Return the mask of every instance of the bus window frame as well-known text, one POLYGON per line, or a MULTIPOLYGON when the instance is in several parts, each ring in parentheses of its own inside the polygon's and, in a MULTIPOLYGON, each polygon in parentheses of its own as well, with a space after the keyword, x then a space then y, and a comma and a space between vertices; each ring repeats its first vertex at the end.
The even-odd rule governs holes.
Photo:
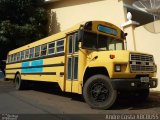
MULTIPOLYGON (((84 40, 85 42, 84 38, 85 32, 91 33, 92 34, 96 34, 97 36, 97 40, 99 36, 99 35, 103 35, 109 37, 110 37, 117 40, 123 41, 123 47, 122 47, 124 51, 125 49, 124 45, 125 47, 124 42, 124 38, 123 40, 121 39, 116 38, 118 37, 112 36, 111 36, 108 34, 105 35, 100 33, 99 34, 95 32, 86 30, 83 30, 83 40, 81 41, 82 43, 82 49, 92 50, 97 51, 101 51, 99 49, 95 48, 96 49, 90 48, 88 48, 84 46, 84 40)), ((108 51, 110 51, 109 49, 108 51)))
MULTIPOLYGON (((92 50, 97 51, 98 51, 98 49, 88 48, 84 46, 84 40, 85 42, 84 38, 85 32, 88 32, 94 34, 98 34, 96 32, 85 30, 83 30, 83 34, 82 38, 84 39, 81 40, 82 44, 82 49, 92 50)), ((97 38, 96 37, 96 39, 97 39, 97 38)))
POLYGON ((61 39, 60 39, 54 42, 56 42, 56 54, 59 53, 57 54, 61 53, 64 53, 65 49, 65 39, 63 38, 61 39), (61 48, 59 47, 63 47, 63 51, 57 52, 57 48, 61 48), (61 41, 63 41, 63 45, 57 46, 57 43, 61 41))
POLYGON ((78 33, 77 32, 75 33, 74 34, 73 46, 74 48, 73 49, 73 53, 77 54, 79 50, 79 47, 77 47, 77 51, 75 50, 76 48, 76 42, 77 40, 79 46, 78 35, 78 33), (76 40, 76 36, 77 34, 77 38, 76 40))
POLYGON ((13 61, 13 54, 11 54, 11 64, 13 61))
POLYGON ((25 50, 21 51, 21 59, 22 61, 25 60, 25 50), (22 52, 23 54, 23 59, 22 56, 22 52))
MULTIPOLYGON (((41 54, 42 50, 41 52, 42 48, 41 50, 42 45, 37 46, 35 46, 35 47, 24 50, 17 53, 16 53, 9 55, 10 57, 8 63, 12 63, 21 62, 28 60, 37 59, 41 57, 44 57, 58 54, 66 52, 65 51, 65 38, 61 38, 63 39, 56 40, 48 43, 43 44, 43 45, 47 45, 46 51, 46 55, 43 55, 41 54), (50 54, 49 55, 49 44, 51 44, 54 43, 54 47, 50 48, 50 49, 54 49, 54 53, 50 54), (31 51, 31 49, 34 49, 34 54, 33 58, 30 57, 31 51), (63 51, 57 52, 56 49, 60 47, 63 47, 63 51), (63 45, 57 46, 57 42, 60 42, 58 41, 63 41, 63 45), (20 54, 20 58, 18 61, 17 57, 17 54, 20 54), (28 53, 28 58, 26 58, 26 50, 28 53), (37 52, 36 51, 36 48, 40 49, 37 51, 39 52, 37 52), (39 54, 38 55, 36 58, 36 52, 37 53, 39 54), (15 58, 16 56, 16 60, 15 58)), ((8 61, 8 58, 7 59, 8 61)))
POLYGON ((67 80, 70 80, 70 82, 73 78, 72 79, 73 75, 73 57, 71 56, 69 57, 67 57, 67 71, 66 69, 67 76, 67 80), (70 79, 68 75, 70 74, 68 74, 69 72, 68 68, 69 70, 69 58, 71 60, 70 71, 71 69, 70 73, 71 71, 70 75, 70 79))
POLYGON ((75 49, 76 49, 76 40, 78 42, 78 46, 79 45, 78 34, 76 31, 75 33, 74 33, 70 35, 69 36, 68 49, 68 53, 69 55, 73 54, 77 54, 79 50, 79 46, 77 48, 77 52, 75 49), (70 38, 72 38, 71 41, 71 45, 70 42, 70 38), (72 50, 71 52, 70 50, 70 46, 72 50), (75 38, 77 37, 77 39, 75 38), (77 35, 77 36, 76 36, 76 35, 77 35))
POLYGON ((55 51, 56 46, 56 42, 55 41, 51 41, 53 42, 48 43, 48 55, 52 55, 56 54, 56 49, 55 51), (51 50, 54 49, 54 53, 49 53, 50 49, 51 50), (53 45, 55 46, 50 48, 49 46, 50 44, 55 44, 53 45))
POLYGON ((78 79, 78 68, 79 57, 77 56, 75 56, 71 59, 73 59, 73 69, 72 67, 73 71, 72 70, 73 74, 73 78, 71 78, 75 81, 79 80, 78 79), (75 63, 76 57, 77 59, 77 69, 76 73, 77 71, 77 77, 76 75, 77 78, 75 78, 75 65, 76 67, 75 63))
POLYGON ((41 57, 46 56, 49 54, 47 53, 48 47, 48 43, 46 43, 41 45, 40 46, 40 56, 39 57, 43 56, 41 57), (43 46, 45 46, 46 44, 46 49, 44 50, 42 50, 43 46), (41 53, 43 52, 46 51, 46 54, 44 55, 41 53))
POLYGON ((21 52, 18 52, 17 55, 17 61, 21 61, 21 52), (19 58, 18 56, 19 54, 19 58))
POLYGON ((70 35, 69 34, 69 38, 68 49, 68 53, 69 55, 73 53, 73 37, 74 39, 73 35, 74 34, 70 35), (70 52, 70 48, 71 46, 71 50, 70 52), (70 43, 71 41, 71 45, 70 43))
POLYGON ((30 50, 29 59, 33 59, 35 56, 35 47, 28 49, 30 50), (33 53, 31 53, 31 50, 33 50, 33 53), (33 55, 32 57, 30 56, 33 55))
POLYGON ((17 53, 14 53, 14 58, 13 62, 16 62, 17 60, 17 53))
POLYGON ((41 45, 37 46, 35 48, 35 53, 34 54, 35 58, 41 57, 41 45), (39 46, 39 52, 36 52, 36 48, 38 48, 39 46), (39 53, 37 57, 36 54, 36 53, 39 53))
POLYGON ((30 49, 26 49, 25 52, 25 60, 31 59, 29 58, 30 56, 29 57, 30 53, 30 49), (26 58, 26 53, 28 50, 28 58, 26 58))

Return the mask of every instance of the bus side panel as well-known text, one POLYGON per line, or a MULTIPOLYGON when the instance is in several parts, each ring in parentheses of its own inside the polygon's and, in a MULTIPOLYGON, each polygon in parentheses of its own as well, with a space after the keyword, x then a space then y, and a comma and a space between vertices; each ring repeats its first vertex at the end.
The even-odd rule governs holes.
POLYGON ((28 75, 30 74, 26 75, 28 74, 24 75, 22 74, 21 76, 22 80, 35 81, 39 81, 48 82, 58 82, 57 77, 56 75, 45 75, 41 74, 35 75, 28 75), (54 81, 53 80, 54 78, 54 81))
POLYGON ((15 78, 15 74, 6 74, 6 77, 4 78, 9 79, 13 80, 15 78))
POLYGON ((58 56, 60 57, 55 57, 44 59, 37 60, 33 61, 25 62, 22 63, 22 68, 25 67, 24 69, 21 70, 21 78, 24 80, 38 81, 51 82, 58 82, 61 89, 64 90, 64 56, 58 56), (26 68, 27 66, 30 68, 26 68))
POLYGON ((56 78, 50 78, 51 82, 58 82, 59 85, 62 91, 64 91, 64 87, 65 81, 64 82, 65 68, 65 57, 64 55, 62 56, 51 58, 44 60, 44 65, 50 65, 53 67, 45 67, 43 70, 43 72, 52 72, 56 74, 55 77, 56 78))
POLYGON ((6 72, 5 70, 6 74, 6 78, 9 79, 14 79, 16 74, 16 73, 21 71, 21 63, 16 63, 14 64, 7 64, 6 67, 6 72))

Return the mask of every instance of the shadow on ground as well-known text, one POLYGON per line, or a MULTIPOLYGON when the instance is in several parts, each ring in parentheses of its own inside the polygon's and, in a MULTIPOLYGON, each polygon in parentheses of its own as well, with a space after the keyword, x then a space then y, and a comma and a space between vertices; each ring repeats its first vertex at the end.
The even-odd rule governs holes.
MULTIPOLYGON (((112 110, 124 110, 122 109, 134 110, 149 109, 156 108, 160 108, 160 93, 158 92, 151 92, 149 98, 145 101, 141 102, 134 99, 133 97, 127 96, 124 94, 119 94, 117 100, 113 106, 113 107, 109 109, 112 110)), ((65 93, 61 91, 58 85, 58 84, 51 83, 47 83, 41 82, 43 83, 37 82, 39 83, 32 82, 34 83, 30 83, 28 89, 25 90, 32 90, 49 94, 52 94, 69 98, 74 101, 83 102, 84 102, 84 100, 82 96, 82 95, 75 94, 69 93, 65 93)), ((13 85, 12 86, 13 88, 13 85)))
MULTIPOLYGON (((119 94, 116 102, 111 109, 112 110, 116 110, 125 109, 134 110, 147 109, 151 108, 160 107, 160 93, 155 93, 151 92, 149 98, 145 101, 141 102, 136 100, 132 97, 127 96, 124 94, 119 94)), ((84 102, 84 100, 82 96, 77 94, 66 93, 62 92, 57 84, 49 83, 38 83, 34 84, 30 87, 31 89, 36 91, 43 92, 56 95, 60 96, 67 97, 74 101, 84 102)))
POLYGON ((141 101, 137 100, 132 97, 123 95, 121 96, 119 95, 115 104, 112 108, 112 110, 116 110, 125 109, 134 110, 149 109, 156 108, 160 108, 160 100, 159 96, 160 98, 160 93, 152 92, 151 92, 149 96, 145 101, 141 101))
POLYGON ((29 89, 26 90, 34 90, 40 92, 51 94, 57 95, 60 96, 67 97, 74 101, 84 102, 84 100, 82 96, 83 95, 69 93, 63 92, 61 90, 58 84, 54 83, 47 83, 41 82, 43 83, 40 82, 36 83, 38 82, 34 83, 34 82, 30 84, 29 89))

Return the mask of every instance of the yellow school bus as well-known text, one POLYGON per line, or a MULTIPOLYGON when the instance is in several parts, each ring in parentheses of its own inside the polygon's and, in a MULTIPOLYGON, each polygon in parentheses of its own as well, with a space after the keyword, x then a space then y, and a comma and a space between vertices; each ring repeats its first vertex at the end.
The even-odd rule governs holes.
POLYGON ((118 91, 128 91, 129 94, 131 91, 139 94, 139 97, 144 99, 148 96, 150 88, 156 88, 158 83, 156 77, 157 68, 154 59, 153 55, 138 52, 126 51, 125 40, 127 34, 123 32, 120 28, 110 23, 102 21, 89 21, 78 24, 67 30, 32 43, 11 51, 9 52, 7 61, 6 70, 6 79, 13 79, 16 85, 16 89, 21 90, 26 86, 26 82, 32 81, 36 81, 53 82, 58 83, 62 91, 75 93, 82 94, 85 100, 92 108, 103 109, 107 109, 111 107, 114 103, 117 97, 118 91))

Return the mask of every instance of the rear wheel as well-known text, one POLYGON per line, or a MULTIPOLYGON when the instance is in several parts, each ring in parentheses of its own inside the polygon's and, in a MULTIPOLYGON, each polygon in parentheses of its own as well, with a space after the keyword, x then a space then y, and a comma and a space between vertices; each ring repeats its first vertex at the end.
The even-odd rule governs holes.
POLYGON ((109 78, 103 75, 95 75, 91 77, 90 77, 85 84, 83 90, 83 96, 85 100, 92 108, 101 109, 107 109, 111 107, 114 103, 117 97, 117 91, 115 90, 114 89, 109 78))
POLYGON ((14 80, 15 84, 15 88, 18 90, 23 90, 25 86, 24 80, 23 82, 21 79, 21 78, 20 74, 17 74, 15 78, 15 82, 14 80))

